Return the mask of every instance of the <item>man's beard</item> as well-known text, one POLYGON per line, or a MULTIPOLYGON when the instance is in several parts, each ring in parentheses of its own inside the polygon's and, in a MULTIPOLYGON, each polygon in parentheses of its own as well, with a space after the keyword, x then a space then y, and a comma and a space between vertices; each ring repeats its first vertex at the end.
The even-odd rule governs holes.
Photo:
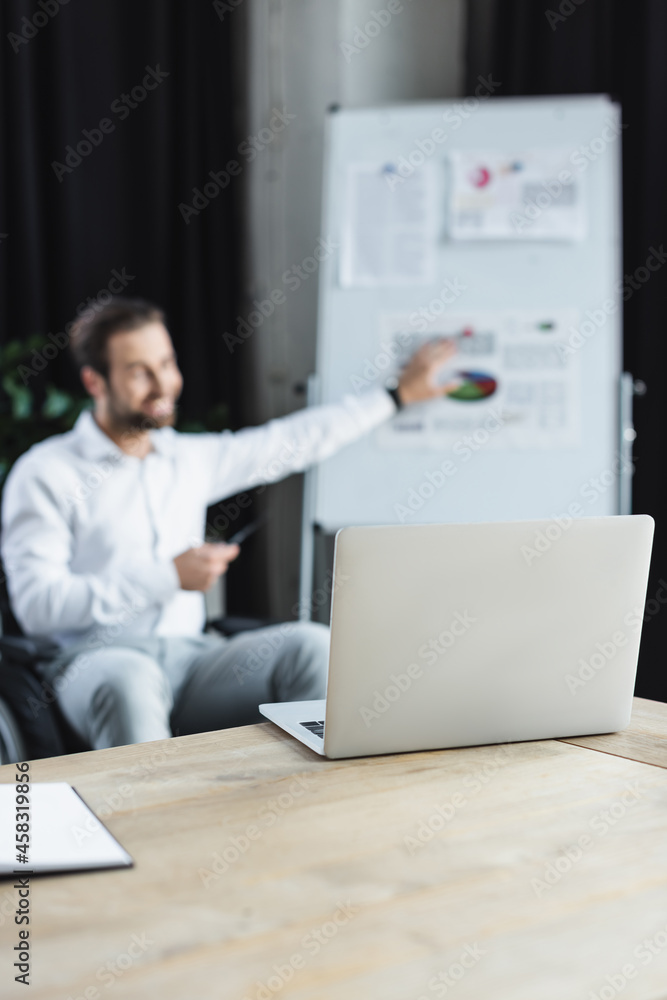
POLYGON ((171 412, 160 416, 153 416, 141 411, 124 409, 118 404, 114 395, 110 394, 108 402, 108 415, 113 429, 118 433, 129 433, 134 434, 157 429, 167 426, 173 426, 176 419, 177 411, 176 404, 171 412))

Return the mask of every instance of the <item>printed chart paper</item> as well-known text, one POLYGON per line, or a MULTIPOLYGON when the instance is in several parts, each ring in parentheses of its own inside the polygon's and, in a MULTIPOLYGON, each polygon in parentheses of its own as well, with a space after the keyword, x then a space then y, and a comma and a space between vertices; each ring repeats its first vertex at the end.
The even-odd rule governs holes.
POLYGON ((345 194, 341 249, 340 282, 344 288, 424 284, 432 283, 436 279, 438 231, 443 221, 436 164, 428 162, 408 177, 402 177, 392 164, 353 164, 348 168, 345 194))
POLYGON ((559 149, 539 149, 510 154, 492 150, 453 150, 449 157, 448 233, 451 240, 550 240, 581 241, 586 235, 584 176, 573 167, 570 151, 559 149))
MULTIPOLYGON (((580 447, 581 419, 579 400, 580 361, 578 352, 569 347, 568 340, 580 314, 574 309, 538 312, 478 312, 441 317, 428 323, 414 314, 381 316, 378 353, 375 359, 385 375, 398 372, 410 355, 424 342, 439 336, 456 337, 458 352, 443 368, 437 380, 446 387, 444 397, 404 409, 375 432, 378 445, 384 449, 416 449, 451 450, 464 447, 466 435, 484 432, 485 448, 550 450, 580 447)), ((366 380, 362 372, 359 387, 366 380)))

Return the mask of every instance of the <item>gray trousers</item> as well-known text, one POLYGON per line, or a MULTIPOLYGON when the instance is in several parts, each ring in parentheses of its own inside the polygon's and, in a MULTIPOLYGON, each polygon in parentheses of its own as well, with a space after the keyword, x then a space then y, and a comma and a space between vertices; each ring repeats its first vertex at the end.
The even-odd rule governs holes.
POLYGON ((260 703, 325 698, 330 631, 319 623, 291 623, 245 632, 231 638, 208 634, 194 637, 152 637, 128 639, 93 650, 73 647, 58 659, 53 685, 59 705, 74 730, 94 749, 138 743, 264 721, 257 708, 260 703))

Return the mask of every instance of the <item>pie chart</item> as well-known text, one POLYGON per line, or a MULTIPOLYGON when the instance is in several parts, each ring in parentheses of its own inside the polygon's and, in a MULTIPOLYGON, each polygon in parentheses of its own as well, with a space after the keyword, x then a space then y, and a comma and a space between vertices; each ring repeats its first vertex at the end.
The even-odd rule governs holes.
POLYGON ((480 166, 470 171, 468 176, 471 183, 474 187, 481 188, 485 187, 491 181, 491 173, 485 166, 480 166))
POLYGON ((447 385, 446 394, 449 398, 461 401, 475 401, 487 398, 494 394, 498 385, 497 380, 487 373, 475 371, 462 371, 457 373, 447 385))

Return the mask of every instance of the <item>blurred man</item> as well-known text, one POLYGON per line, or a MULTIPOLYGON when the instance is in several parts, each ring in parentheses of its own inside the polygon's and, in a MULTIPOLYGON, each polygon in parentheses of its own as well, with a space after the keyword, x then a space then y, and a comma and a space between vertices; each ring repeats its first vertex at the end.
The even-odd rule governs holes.
POLYGON ((255 722, 260 702, 315 699, 325 697, 329 629, 314 623, 294 623, 246 632, 230 639, 204 634, 204 595, 240 553, 237 545, 202 543, 207 506, 245 489, 280 479, 325 458, 388 419, 400 406, 438 396, 435 373, 454 352, 453 343, 443 340, 423 346, 404 368, 395 391, 377 387, 334 404, 306 409, 260 427, 219 434, 179 434, 172 429, 183 380, 161 310, 141 300, 116 299, 99 311, 87 314, 72 328, 71 347, 94 408, 81 414, 73 430, 35 445, 14 466, 4 489, 2 548, 14 613, 27 634, 49 635, 63 650, 48 671, 63 713, 80 736, 94 748, 135 743, 255 722))

